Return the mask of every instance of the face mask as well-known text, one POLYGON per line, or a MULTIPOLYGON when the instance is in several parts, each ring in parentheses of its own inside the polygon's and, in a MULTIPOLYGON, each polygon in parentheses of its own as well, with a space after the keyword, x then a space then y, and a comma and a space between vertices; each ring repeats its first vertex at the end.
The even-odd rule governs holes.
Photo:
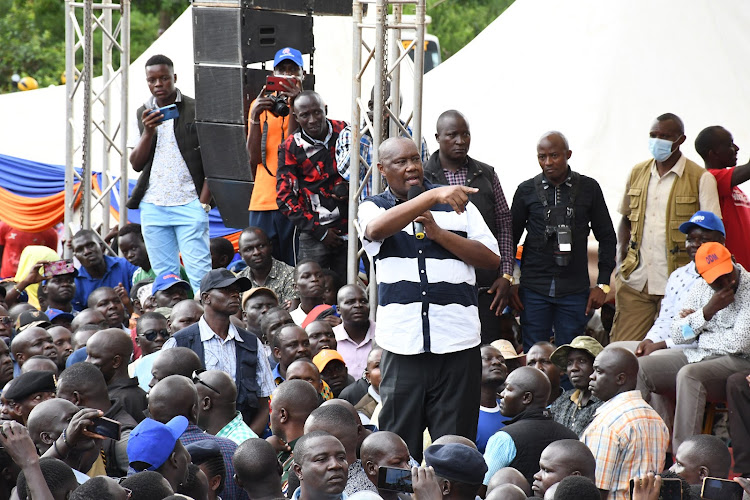
POLYGON ((664 139, 654 138, 649 138, 649 149, 651 153, 655 160, 659 162, 663 162, 667 160, 673 153, 672 149, 673 142, 664 139))

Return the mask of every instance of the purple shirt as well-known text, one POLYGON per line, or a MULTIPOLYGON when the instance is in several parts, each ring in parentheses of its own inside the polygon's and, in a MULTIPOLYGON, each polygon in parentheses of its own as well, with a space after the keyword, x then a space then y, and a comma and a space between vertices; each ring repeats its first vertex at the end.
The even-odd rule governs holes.
POLYGON ((347 368, 349 374, 356 380, 363 377, 363 373, 367 364, 367 359, 375 337, 375 322, 370 320, 370 325, 363 341, 358 344, 350 338, 344 328, 344 324, 337 325, 333 330, 337 343, 337 352, 344 358, 347 368))

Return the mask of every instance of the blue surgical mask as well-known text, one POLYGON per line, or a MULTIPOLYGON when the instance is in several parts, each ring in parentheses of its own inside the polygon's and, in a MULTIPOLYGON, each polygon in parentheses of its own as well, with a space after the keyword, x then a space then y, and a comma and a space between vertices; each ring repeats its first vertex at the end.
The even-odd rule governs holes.
POLYGON ((672 148, 673 142, 664 139, 656 138, 649 138, 649 149, 651 153, 655 160, 659 162, 663 162, 667 160, 673 153, 672 148))

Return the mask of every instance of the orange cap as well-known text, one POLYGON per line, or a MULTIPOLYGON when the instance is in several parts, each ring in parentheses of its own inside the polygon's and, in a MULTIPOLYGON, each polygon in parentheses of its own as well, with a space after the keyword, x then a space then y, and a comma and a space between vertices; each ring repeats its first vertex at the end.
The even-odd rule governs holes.
POLYGON ((725 246, 716 242, 709 242, 702 244, 696 253, 695 258, 696 269, 706 282, 710 284, 714 282, 717 278, 733 271, 734 267, 731 254, 725 246))
POLYGON ((313 357, 313 362, 321 373, 330 361, 337 360, 341 361, 345 366, 346 364, 342 356, 336 350, 330 349, 323 349, 313 357))

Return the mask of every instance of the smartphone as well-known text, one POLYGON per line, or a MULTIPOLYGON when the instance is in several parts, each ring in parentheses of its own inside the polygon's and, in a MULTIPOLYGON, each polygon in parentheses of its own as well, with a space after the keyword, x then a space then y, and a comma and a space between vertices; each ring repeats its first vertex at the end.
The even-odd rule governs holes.
POLYGON ((105 438, 109 438, 120 441, 121 435, 121 424, 115 420, 105 417, 99 417, 94 419, 93 420, 93 428, 88 429, 91 433, 97 434, 105 438))
POLYGON ((76 271, 72 259, 67 260, 61 260, 45 263, 43 265, 42 272, 43 278, 52 278, 50 277, 66 274, 70 274, 76 271))
POLYGON ((743 490, 740 484, 734 481, 710 477, 703 478, 704 479, 701 491, 701 498, 709 500, 741 500, 743 496, 743 490))
MULTIPOLYGON (((659 496, 659 500, 682 500, 682 485, 680 479, 676 478, 662 478, 662 484, 659 496)), ((634 483, 634 479, 630 479, 630 498, 633 498, 634 483)))
POLYGON ((167 120, 171 120, 176 118, 179 116, 179 112, 175 103, 167 106, 152 110, 151 112, 159 111, 163 115, 161 119, 156 123, 160 123, 167 120))
POLYGON ((409 469, 404 469, 381 466, 380 465, 378 473, 378 481, 377 488, 386 490, 413 493, 412 485, 411 470, 409 469))
POLYGON ((297 86, 298 82, 297 78, 291 77, 281 77, 270 75, 266 79, 266 88, 265 90, 270 92, 275 91, 282 92, 287 91, 289 86, 297 86), (287 84, 285 87, 281 82, 286 82, 287 84))

